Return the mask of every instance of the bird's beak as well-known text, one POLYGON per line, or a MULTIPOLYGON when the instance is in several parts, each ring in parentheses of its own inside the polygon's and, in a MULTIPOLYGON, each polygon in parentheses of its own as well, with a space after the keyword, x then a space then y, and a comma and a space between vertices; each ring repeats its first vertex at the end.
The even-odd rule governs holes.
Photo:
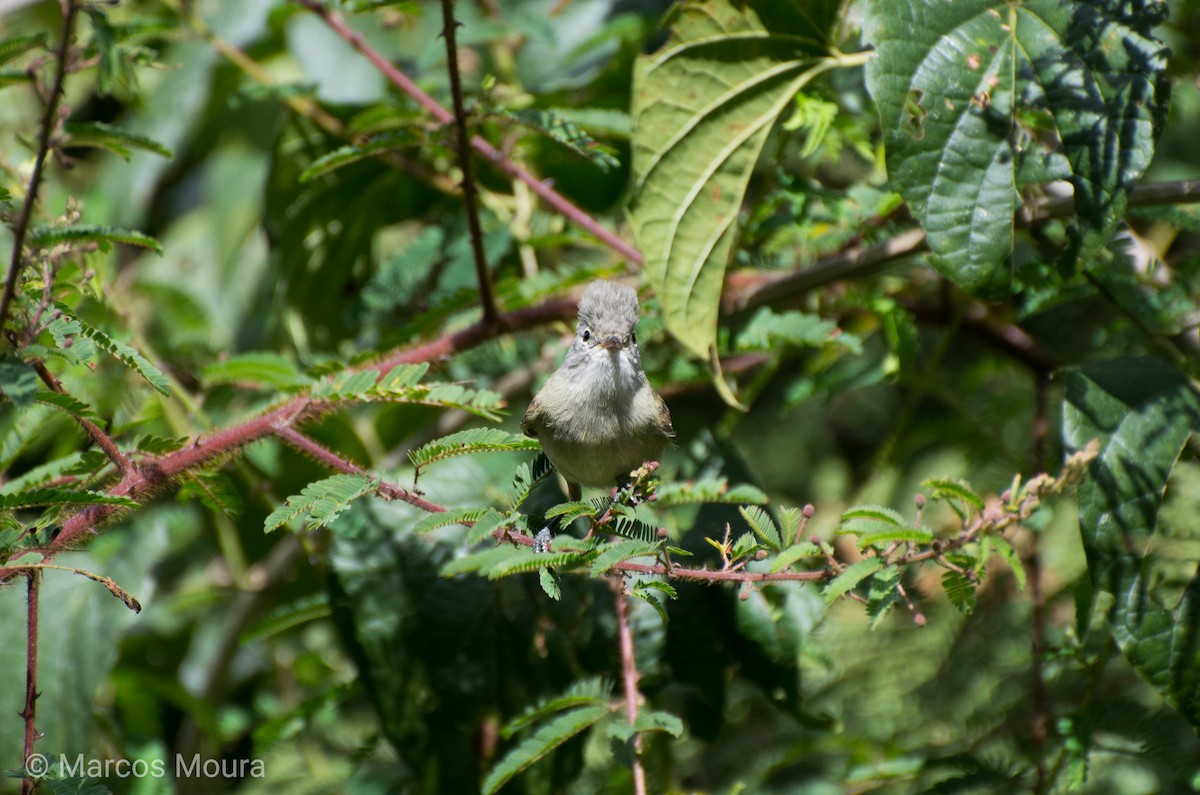
POLYGON ((623 341, 617 335, 611 335, 600 343, 600 346, 606 350, 618 350, 624 347, 623 341))

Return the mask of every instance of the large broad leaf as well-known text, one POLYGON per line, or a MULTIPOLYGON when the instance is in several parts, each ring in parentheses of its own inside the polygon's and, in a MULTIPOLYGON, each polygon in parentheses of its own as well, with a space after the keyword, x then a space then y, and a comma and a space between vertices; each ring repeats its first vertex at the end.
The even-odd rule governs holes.
POLYGON ((1171 367, 1155 360, 1137 359, 1091 365, 1068 373, 1064 431, 1067 448, 1078 451, 1094 438, 1100 440, 1100 455, 1091 463, 1089 479, 1079 486, 1079 518, 1093 586, 1115 597, 1109 618, 1118 645, 1136 670, 1195 725, 1200 725, 1200 579, 1193 560, 1182 560, 1168 548, 1169 528, 1159 527, 1159 513, 1171 472, 1189 436, 1200 426, 1200 397, 1187 379, 1171 367), (1170 591, 1181 580, 1183 588, 1170 591))
POLYGON ((925 228, 938 269, 969 290, 985 295, 1003 291, 1009 279, 1014 215, 1023 188, 1064 179, 1073 185, 1077 218, 1071 229, 1074 254, 1105 243, 1123 214, 1129 191, 1150 162, 1158 126, 1167 104, 1166 49, 1148 33, 1165 12, 1165 5, 1145 2, 1036 0, 1020 3, 990 0, 871 0, 864 33, 878 53, 867 69, 867 84, 882 114, 890 178, 925 228))
POLYGON ((697 355, 707 357, 716 337, 718 301, 747 182, 773 124, 797 92, 812 77, 835 63, 819 43, 829 3, 812 4, 822 9, 815 20, 790 2, 764 0, 735 5, 724 0, 707 0, 677 5, 670 19, 671 40, 662 50, 639 58, 634 73, 633 142, 634 197, 629 210, 632 226, 645 260, 647 275, 660 298, 666 328, 697 355))

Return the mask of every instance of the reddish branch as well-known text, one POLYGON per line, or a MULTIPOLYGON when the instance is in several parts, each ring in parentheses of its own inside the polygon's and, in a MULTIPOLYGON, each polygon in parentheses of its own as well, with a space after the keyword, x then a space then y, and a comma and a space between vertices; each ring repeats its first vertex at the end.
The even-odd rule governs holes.
MULTIPOLYGON (((280 432, 331 409, 332 405, 313 400, 309 395, 302 395, 260 415, 197 439, 187 447, 159 456, 149 457, 122 471, 120 480, 107 491, 110 496, 122 496, 144 503, 173 484, 186 472, 211 464, 249 444, 280 432)), ((397 351, 365 368, 383 375, 397 364, 437 361, 495 338, 503 328, 514 332, 572 316, 576 304, 569 299, 555 299, 546 303, 505 314, 500 317, 500 327, 480 321, 467 328, 414 348, 397 351)), ((75 545, 123 509, 113 505, 92 505, 67 518, 59 531, 47 545, 37 550, 48 558, 75 545)), ((383 494, 416 504, 420 498, 401 489, 383 494)), ((7 581, 22 570, 0 566, 0 583, 7 581)), ((348 463, 334 456, 343 472, 348 463)), ((441 507, 428 502, 429 510, 441 507)))
MULTIPOLYGON (((27 572, 27 640, 26 663, 26 695, 24 709, 20 714, 25 723, 23 765, 29 763, 36 741, 41 737, 36 728, 36 701, 39 696, 37 689, 37 665, 39 598, 41 576, 40 572, 27 572)), ((35 791, 37 784, 36 779, 26 776, 22 782, 22 794, 27 795, 35 791)))
POLYGON ((14 230, 12 253, 2 296, 0 300, 0 329, 4 328, 15 292, 19 274, 23 267, 23 247, 28 232, 45 162, 53 141, 64 80, 69 68, 69 53, 78 8, 75 0, 60 0, 62 15, 59 46, 56 55, 56 63, 54 79, 41 122, 35 159, 17 223, 14 230))
MULTIPOLYGON (((629 611, 624 576, 613 578, 611 582, 614 598, 621 658, 624 695, 627 719, 630 726, 634 726, 638 718, 640 698, 638 683, 640 677, 637 667, 633 639, 629 619, 629 611)), ((642 748, 641 733, 633 735, 633 756, 632 767, 635 795, 646 795, 647 789, 645 772, 640 756, 642 748)))
MULTIPOLYGON (((603 226, 581 209, 533 175, 512 161, 481 136, 471 136, 470 143, 473 148, 510 176, 523 182, 553 208, 631 262, 639 265, 643 262, 641 253, 603 226)), ((422 90, 409 78, 382 55, 368 44, 363 36, 349 27, 340 13, 328 9, 317 0, 295 0, 300 4, 312 10, 336 33, 371 62, 386 79, 414 100, 440 124, 453 123, 454 115, 422 90)))
MULTIPOLYGON (((291 427, 285 427, 275 429, 275 435, 292 446, 332 469, 346 473, 374 477, 371 473, 342 457, 291 427)), ((380 482, 376 489, 378 494, 388 500, 401 500, 429 512, 445 512, 445 507, 429 501, 412 492, 390 483, 380 482)))

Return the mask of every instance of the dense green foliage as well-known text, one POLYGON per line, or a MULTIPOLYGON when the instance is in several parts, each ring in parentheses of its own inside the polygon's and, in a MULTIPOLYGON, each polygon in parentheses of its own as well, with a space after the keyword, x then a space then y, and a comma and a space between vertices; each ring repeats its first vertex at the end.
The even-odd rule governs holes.
POLYGON ((1150 793, 1200 790, 1198 552, 1200 379, 1200 182, 1200 3, 1139 0, 790 0, 378 2, 374 0, 49 0, 19 3, 0 20, 0 235, 12 289, 0 297, 0 708, 0 762, 17 788, 25 765, 50 792, 277 792, 1150 793), (518 418, 567 347, 580 288, 593 278, 621 278, 641 290, 641 360, 671 410, 679 442, 622 488, 567 502, 518 418), (448 68, 443 7, 453 6, 461 86, 448 68), (531 539, 549 521, 569 528, 541 553, 531 539), (26 643, 29 604, 39 618, 37 643, 26 643), (37 701, 25 690, 35 655, 37 701))

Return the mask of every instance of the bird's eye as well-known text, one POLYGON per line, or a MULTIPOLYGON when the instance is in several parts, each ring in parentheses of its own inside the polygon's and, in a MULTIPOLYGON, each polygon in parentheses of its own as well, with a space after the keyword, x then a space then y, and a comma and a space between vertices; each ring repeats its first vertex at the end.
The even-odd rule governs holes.
POLYGON ((586 330, 585 329, 582 335, 582 339, 586 342, 590 339, 590 331, 586 330))
POLYGON ((636 332, 632 332, 631 335, 631 339, 634 344, 636 344, 637 343, 636 332))

